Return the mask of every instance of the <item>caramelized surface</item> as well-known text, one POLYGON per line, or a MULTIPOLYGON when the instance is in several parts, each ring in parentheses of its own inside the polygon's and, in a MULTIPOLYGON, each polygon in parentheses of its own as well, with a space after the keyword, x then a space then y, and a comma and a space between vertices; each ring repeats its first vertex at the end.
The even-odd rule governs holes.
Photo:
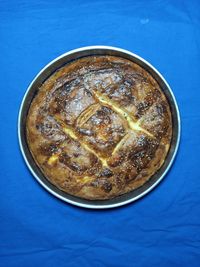
POLYGON ((133 62, 118 57, 106 56, 92 56, 77 60, 63 67, 50 76, 42 86, 32 102, 27 119, 27 139, 30 150, 36 162, 47 178, 60 189, 70 194, 89 199, 108 199, 130 191, 141 186, 161 167, 169 150, 172 132, 171 114, 168 102, 155 80, 143 69, 133 62))

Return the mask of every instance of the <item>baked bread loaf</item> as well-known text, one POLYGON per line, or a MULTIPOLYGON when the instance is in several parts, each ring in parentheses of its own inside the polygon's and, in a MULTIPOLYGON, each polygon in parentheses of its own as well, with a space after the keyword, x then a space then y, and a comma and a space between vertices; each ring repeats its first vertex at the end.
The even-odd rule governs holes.
POLYGON ((170 109, 167 99, 156 81, 149 73, 138 65, 124 58, 109 56, 92 56, 79 59, 67 64, 56 71, 42 84, 32 102, 28 114, 26 124, 27 143, 35 161, 48 180, 60 189, 72 195, 91 200, 108 199, 115 197, 140 187, 156 173, 164 162, 170 146, 172 131, 172 122, 170 109))

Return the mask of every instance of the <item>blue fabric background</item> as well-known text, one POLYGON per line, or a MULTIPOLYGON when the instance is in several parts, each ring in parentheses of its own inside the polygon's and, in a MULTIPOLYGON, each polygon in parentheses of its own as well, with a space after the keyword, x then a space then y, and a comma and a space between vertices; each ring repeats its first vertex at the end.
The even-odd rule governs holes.
POLYGON ((19 266, 98 266, 111 266, 115 267, 128 266, 140 267, 147 266, 200 266, 200 177, 199 168, 200 142, 199 138, 200 120, 200 1, 172 1, 168 0, 146 1, 60 1, 45 0, 35 1, 4 1, 0 0, 0 85, 1 89, 0 104, 1 115, 0 120, 0 250, 0 267, 19 266), (172 87, 180 108, 182 121, 182 135, 180 149, 172 169, 160 185, 143 199, 122 208, 102 211, 94 211, 74 207, 59 200, 49 194, 37 183, 28 170, 23 160, 19 149, 17 137, 17 119, 20 103, 28 85, 41 68, 50 61, 66 51, 83 46, 96 44, 111 45, 127 49, 147 59, 162 73, 172 87))

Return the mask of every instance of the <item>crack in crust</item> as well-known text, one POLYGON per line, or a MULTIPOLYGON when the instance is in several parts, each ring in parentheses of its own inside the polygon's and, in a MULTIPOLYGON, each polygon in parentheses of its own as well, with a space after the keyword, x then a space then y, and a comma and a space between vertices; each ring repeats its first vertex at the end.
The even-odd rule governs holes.
POLYGON ((93 104, 83 111, 76 120, 76 126, 78 127, 82 127, 90 118, 101 106, 98 103, 96 104, 97 103, 93 104))
POLYGON ((101 104, 106 105, 112 109, 117 113, 123 118, 127 121, 129 128, 134 131, 140 131, 145 133, 149 136, 154 138, 154 136, 149 132, 140 126, 138 121, 133 121, 133 120, 129 113, 125 110, 121 108, 115 103, 106 96, 96 91, 93 92, 95 93, 93 93, 96 98, 101 104))
POLYGON ((113 151, 112 152, 112 156, 121 148, 129 137, 129 134, 131 133, 127 133, 118 143, 115 147, 113 151))
POLYGON ((87 144, 81 140, 80 141, 79 137, 75 131, 75 130, 68 126, 60 119, 58 115, 56 117, 55 115, 55 120, 60 124, 64 133, 69 136, 73 139, 75 140, 79 140, 79 142, 83 148, 87 150, 89 152, 93 154, 101 161, 102 165, 102 166, 107 167, 108 167, 107 160, 101 157, 87 144))

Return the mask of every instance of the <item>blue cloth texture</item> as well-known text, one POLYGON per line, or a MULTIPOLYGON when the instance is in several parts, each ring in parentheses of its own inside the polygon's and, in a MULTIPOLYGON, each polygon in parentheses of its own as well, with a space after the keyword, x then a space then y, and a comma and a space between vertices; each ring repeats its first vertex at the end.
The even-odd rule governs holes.
POLYGON ((0 126, 0 267, 63 266, 71 267, 82 266, 138 267, 159 266, 165 267, 174 266, 200 266, 200 174, 199 170, 200 148, 200 1, 145 0, 115 0, 80 1, 44 0, 15 1, 0 0, 0 93, 0 126), (162 182, 150 193, 136 202, 120 208, 100 211, 78 208, 57 199, 40 186, 30 173, 23 159, 18 145, 17 128, 17 116, 22 98, 28 86, 37 73, 51 60, 69 50, 88 45, 109 45, 123 48, 131 51, 146 59, 160 71, 169 83, 176 97, 180 109, 182 124, 181 142, 176 159, 170 171, 162 182))

